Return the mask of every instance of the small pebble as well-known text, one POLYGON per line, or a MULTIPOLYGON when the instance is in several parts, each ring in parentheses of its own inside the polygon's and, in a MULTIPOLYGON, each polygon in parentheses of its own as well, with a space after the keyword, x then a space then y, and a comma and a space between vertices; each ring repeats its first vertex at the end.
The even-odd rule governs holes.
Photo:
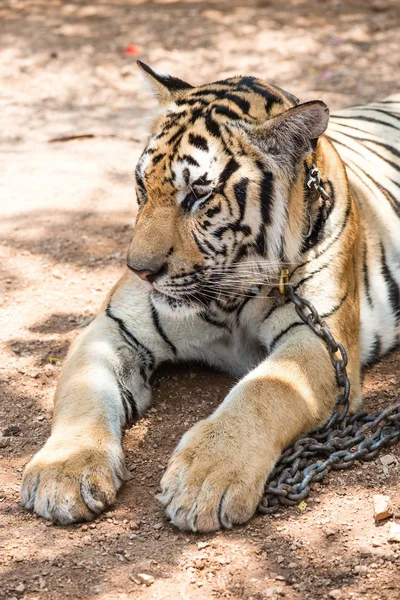
POLYGON ((393 513, 390 503, 390 497, 386 495, 379 494, 375 494, 373 497, 374 517, 376 521, 380 521, 389 518, 393 513))
POLYGON ((396 459, 394 455, 390 454, 388 454, 381 457, 380 458, 381 465, 388 466, 392 465, 396 463, 396 459))
POLYGON ((331 590, 328 595, 330 596, 328 597, 335 599, 333 600, 337 600, 341 598, 342 596, 342 592, 338 589, 334 589, 336 590, 331 590))
POLYGON ((335 530, 331 529, 326 529, 325 533, 326 537, 330 537, 335 535, 335 530))
POLYGON ((387 538, 389 542, 400 542, 400 524, 393 522, 390 525, 389 533, 387 538))
POLYGON ((367 546, 360 546, 359 550, 362 557, 366 557, 371 555, 372 553, 371 549, 367 546))
POLYGON ((136 583, 143 584, 147 587, 150 587, 155 581, 154 577, 151 575, 144 573, 138 573, 132 580, 136 583))
POLYGON ((355 568, 355 572, 361 575, 365 575, 366 574, 368 570, 367 566, 363 565, 357 565, 355 568))
POLYGON ((197 544, 197 548, 200 550, 204 549, 209 546, 209 543, 205 542, 200 542, 197 544))
POLYGON ((5 437, 1 434, 0 435, 0 448, 4 448, 8 446, 9 444, 9 438, 5 437))
POLYGON ((24 593, 26 589, 25 585, 22 583, 20 583, 15 589, 14 591, 19 595, 25 594, 24 593))

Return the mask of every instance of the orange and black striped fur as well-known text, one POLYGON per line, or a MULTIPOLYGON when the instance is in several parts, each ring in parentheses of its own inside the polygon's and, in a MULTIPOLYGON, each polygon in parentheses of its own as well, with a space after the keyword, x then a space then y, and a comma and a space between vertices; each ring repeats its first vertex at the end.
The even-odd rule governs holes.
POLYGON ((293 305, 276 291, 281 268, 289 268, 291 286, 314 305, 348 353, 352 411, 361 404, 360 369, 394 347, 399 340, 400 224, 400 97, 335 114, 327 134, 328 108, 320 101, 300 104, 294 96, 253 77, 237 77, 198 87, 154 71, 142 63, 141 69, 159 96, 161 109, 136 169, 137 194, 140 207, 127 260, 128 269, 106 299, 100 314, 71 347, 57 389, 51 438, 25 469, 22 490, 23 506, 62 524, 92 518, 113 503, 125 476, 121 433, 150 405, 150 377, 163 361, 200 361, 241 378, 215 412, 189 430, 178 445, 163 476, 161 500, 172 523, 185 530, 208 531, 244 522, 253 515, 272 467, 287 444, 325 422, 332 411, 337 393, 337 383, 324 343, 299 319, 293 305), (330 198, 315 195, 305 184, 313 163, 319 169, 323 188, 330 198))

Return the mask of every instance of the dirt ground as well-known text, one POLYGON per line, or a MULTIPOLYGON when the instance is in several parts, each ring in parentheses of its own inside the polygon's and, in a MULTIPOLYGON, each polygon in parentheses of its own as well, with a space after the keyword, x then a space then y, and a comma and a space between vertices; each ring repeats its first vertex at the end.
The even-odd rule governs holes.
MULTIPOLYGON (((49 435, 54 388, 69 344, 79 333, 78 325, 96 311, 106 291, 122 272, 135 212, 132 171, 146 136, 147 117, 155 103, 142 91, 135 65, 136 57, 195 84, 239 73, 261 76, 296 94, 303 100, 321 98, 332 108, 383 97, 399 89, 398 72, 400 61, 399 14, 397 0, 345 1, 216 0, 207 2, 163 0, 101 0, 97 2, 44 0, 1 0, 0 5, 1 214, 0 225, 0 430, 7 438, 0 448, 0 598, 55 599, 71 598, 199 600, 213 598, 260 600, 265 598, 394 600, 399 597, 400 544, 387 542, 390 520, 376 526, 372 508, 373 493, 389 494, 400 521, 400 446, 383 451, 377 460, 332 475, 307 501, 307 510, 286 509, 271 517, 256 516, 248 525, 210 535, 184 534, 170 527, 155 499, 161 474, 178 439, 189 426, 206 415, 222 400, 233 381, 216 374, 187 368, 163 371, 156 377, 154 407, 125 438, 126 458, 131 474, 114 509, 90 524, 59 528, 20 510, 19 489, 23 467, 49 435), (148 586, 136 582, 138 572, 153 576, 154 582, 148 586), (380 459, 387 454, 395 457, 388 467, 380 459), (93 136, 66 141, 67 136, 93 136)), ((393 403, 400 386, 400 355, 397 351, 365 375, 364 390, 367 409, 376 410, 393 403)))

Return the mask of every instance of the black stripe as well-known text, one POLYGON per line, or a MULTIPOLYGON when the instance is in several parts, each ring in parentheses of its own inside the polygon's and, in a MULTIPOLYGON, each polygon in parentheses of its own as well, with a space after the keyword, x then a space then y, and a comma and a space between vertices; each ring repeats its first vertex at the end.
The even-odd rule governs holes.
POLYGON ((189 133, 189 143, 197 148, 202 150, 206 152, 208 152, 209 148, 208 146, 207 139, 206 138, 202 136, 197 134, 189 133))
POLYGON ((282 99, 276 94, 267 89, 262 87, 259 83, 256 78, 248 76, 240 78, 240 86, 247 90, 257 94, 266 100, 266 107, 268 110, 270 106, 275 103, 279 103, 282 104, 282 99))
POLYGON ((234 184, 233 189, 235 197, 239 207, 240 213, 240 219, 243 219, 246 207, 247 191, 249 181, 248 178, 242 178, 240 181, 234 184))
POLYGON ((393 277, 386 261, 386 255, 384 247, 381 242, 381 267, 383 276, 388 289, 389 300, 395 317, 396 324, 398 324, 400 319, 400 292, 399 287, 397 283, 393 277))
POLYGON ((136 421, 137 421, 140 415, 138 409, 137 404, 134 398, 132 393, 125 385, 121 379, 117 377, 117 380, 121 396, 124 409, 125 417, 125 424, 128 428, 136 421))
POLYGON ((190 155, 184 154, 183 156, 179 158, 179 161, 183 162, 184 161, 193 166, 198 167, 200 166, 197 160, 195 159, 190 155))
POLYGON ((390 191, 385 188, 370 176, 355 162, 353 167, 348 163, 346 163, 346 168, 353 172, 362 182, 362 178, 357 172, 356 168, 361 172, 365 179, 371 182, 384 196, 388 201, 391 206, 399 218, 400 216, 400 207, 397 200, 390 191))
POLYGON ((221 204, 219 203, 213 207, 209 208, 206 213, 206 215, 209 219, 210 218, 217 214, 221 212, 221 204))
POLYGON ((371 111, 380 113, 400 121, 400 117, 398 116, 397 116, 391 112, 386 111, 381 109, 375 108, 369 108, 368 105, 363 107, 362 106, 362 110, 369 110, 371 111))
POLYGON ((173 144, 178 140, 179 142, 182 137, 185 131, 185 127, 183 126, 182 126, 168 139, 167 143, 172 145, 173 144))
POLYGON ((154 155, 152 160, 153 166, 157 165, 164 157, 165 155, 162 153, 158 153, 160 154, 154 155))
POLYGON ((249 292, 249 294, 245 299, 240 307, 238 308, 236 316, 236 322, 238 326, 240 322, 240 317, 243 310, 249 301, 253 298, 257 296, 257 293, 253 293, 249 292))
POLYGON ((215 107, 214 106, 213 110, 215 113, 220 114, 226 117, 231 120, 240 120, 242 117, 238 113, 227 107, 225 106, 219 105, 215 107))
POLYGON ((169 347, 173 353, 176 358, 177 355, 177 350, 175 346, 169 338, 165 332, 160 321, 158 312, 151 299, 150 299, 152 319, 155 327, 157 331, 160 336, 169 347))
POLYGON ((232 93, 225 93, 224 98, 225 99, 230 101, 237 105, 242 111, 243 113, 248 114, 250 109, 250 103, 245 99, 232 93))
POLYGON ((228 179, 232 176, 235 171, 239 169, 239 165, 233 157, 229 159, 229 160, 222 172, 219 179, 218 185, 217 193, 221 193, 225 188, 228 179))
MULTIPOLYGON (((400 167, 388 159, 384 157, 379 153, 361 143, 358 144, 363 148, 365 148, 367 152, 370 152, 379 158, 392 167, 395 171, 400 171, 400 167)), ((335 138, 334 142, 346 148, 351 152, 353 152, 358 155, 368 162, 369 160, 364 154, 357 149, 355 149, 341 141, 335 138)), ((393 181, 386 175, 386 177, 396 185, 398 185, 397 182, 393 181)), ((355 138, 351 136, 347 136, 355 140, 360 141, 359 138, 355 138)), ((342 161, 346 164, 345 160, 342 161)), ((345 133, 341 135, 346 135, 345 133)))
POLYGON ((363 271, 363 278, 366 297, 370 306, 371 306, 372 308, 373 304, 370 291, 370 287, 368 267, 367 254, 367 244, 365 240, 364 240, 363 263, 362 269, 363 271))
POLYGON ((329 266, 329 264, 325 264, 321 266, 317 269, 317 270, 310 274, 306 277, 301 280, 293 286, 293 290, 297 292, 298 288, 308 281, 314 277, 314 275, 318 274, 323 270, 329 266))
POLYGON ((255 246, 257 251, 260 255, 264 257, 266 252, 266 234, 265 227, 263 223, 261 223, 257 236, 255 240, 255 246))
POLYGON ((364 368, 367 368, 377 362, 381 356, 381 344, 380 339, 378 335, 376 335, 374 341, 374 343, 368 355, 368 358, 364 364, 364 368))
POLYGON ((207 256, 214 256, 215 252, 213 248, 211 249, 214 251, 210 252, 206 250, 206 249, 200 241, 194 231, 192 231, 192 236, 197 246, 200 251, 201 252, 207 256))
POLYGON ((155 358, 151 350, 142 344, 127 328, 121 318, 117 317, 112 313, 110 305, 108 305, 105 312, 107 316, 116 322, 119 328, 120 332, 122 336, 129 345, 137 351, 141 351, 148 360, 149 364, 149 367, 154 368, 155 364, 155 358))
MULTIPOLYGON (((371 143, 379 146, 387 150, 387 151, 400 158, 400 151, 392 146, 388 144, 374 140, 364 139, 361 138, 362 142, 370 144, 371 143)), ((359 139, 355 137, 354 137, 354 139, 359 139)), ((383 159, 386 160, 386 158, 383 159)), ((349 136, 352 137, 354 136, 349 136)))
MULTIPOLYGON (((296 327, 306 325, 303 321, 295 322, 282 331, 277 335, 275 337, 272 341, 270 345, 270 352, 272 353, 276 345, 284 335, 285 335, 296 327)), ((337 312, 341 307, 348 297, 349 291, 347 290, 344 296, 334 308, 330 311, 319 316, 321 319, 325 319, 331 316, 337 312)))
POLYGON ((342 224, 339 231, 337 233, 330 241, 328 245, 323 248, 314 256, 303 263, 299 265, 293 270, 291 275, 293 276, 294 273, 311 262, 315 260, 321 256, 330 249, 333 244, 340 238, 345 228, 348 221, 351 210, 351 199, 349 195, 348 202, 346 210, 342 224))
POLYGON ((354 116, 335 115, 334 119, 347 119, 358 120, 362 120, 373 123, 376 123, 398 130, 399 128, 391 124, 384 121, 363 116, 358 115, 354 116))
POLYGON ((271 222, 271 215, 270 217, 273 194, 273 184, 274 178, 272 172, 263 172, 262 177, 260 184, 260 197, 261 217, 263 225, 269 225, 271 222))
POLYGON ((231 331, 227 324, 224 323, 219 321, 213 317, 210 313, 200 313, 200 317, 206 322, 219 328, 226 329, 230 332, 231 331))
MULTIPOLYGON (((317 216, 312 224, 312 229, 310 234, 304 241, 302 248, 302 252, 305 252, 315 246, 322 240, 326 223, 334 207, 335 199, 334 189, 330 181, 327 181, 324 185, 329 187, 328 191, 330 199, 322 201, 318 209, 317 216)), ((310 206, 309 202, 306 195, 306 210, 309 212, 310 206)))
POLYGON ((207 130, 212 136, 217 138, 221 138, 221 135, 219 126, 213 118, 208 114, 205 119, 205 125, 207 130))
MULTIPOLYGON (((389 152, 398 157, 400 157, 400 151, 392 146, 383 142, 354 135, 334 130, 331 134, 341 134, 352 139, 359 142, 363 145, 370 144, 374 144, 379 146, 385 149, 389 152)), ((369 133, 368 131, 355 128, 350 125, 342 124, 337 124, 341 127, 345 127, 349 129, 353 129, 362 133, 369 133)), ((329 134, 330 139, 335 143, 338 141, 329 134)), ((384 160, 388 160, 382 156, 380 157, 384 160)), ((366 147, 370 150, 369 146, 366 147)), ((370 135, 376 135, 371 133, 370 135)))
MULTIPOLYGON (((324 264, 315 271, 303 279, 298 282, 295 286, 293 286, 294 292, 302 285, 311 279, 315 275, 319 273, 324 269, 330 265, 324 264)), ((281 305, 274 306, 270 308, 264 318, 264 322, 266 320, 277 310, 288 303, 288 298, 285 298, 285 304, 281 305)), ((294 270, 291 276, 293 276, 293 273, 302 266, 306 265, 308 263, 304 263, 294 270)))

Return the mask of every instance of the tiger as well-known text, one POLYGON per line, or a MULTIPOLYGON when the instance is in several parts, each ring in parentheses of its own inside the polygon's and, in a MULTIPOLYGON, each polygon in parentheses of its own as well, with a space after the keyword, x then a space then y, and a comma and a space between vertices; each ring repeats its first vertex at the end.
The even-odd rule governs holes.
POLYGON ((91 520, 115 503, 117 492, 127 477, 122 443, 124 430, 133 425, 151 404, 151 378, 161 363, 197 362, 235 377, 237 382, 215 411, 186 431, 173 453, 161 479, 159 499, 171 524, 182 530, 208 532, 245 523, 254 515, 268 477, 284 449, 300 436, 325 424, 333 411, 339 385, 325 344, 301 319, 280 286, 282 270, 288 271, 288 283, 296 293, 312 302, 334 336, 347 349, 351 412, 358 410, 362 404, 361 371, 395 347, 400 337, 400 96, 330 114, 327 105, 319 100, 301 103, 293 94, 253 76, 237 76, 197 87, 138 62, 139 69, 158 97, 159 109, 135 171, 138 211, 123 275, 108 294, 96 318, 73 343, 63 365, 56 391, 51 436, 25 468, 21 488, 22 506, 59 525, 91 520), (310 187, 310 174, 318 177, 320 194, 310 187))

